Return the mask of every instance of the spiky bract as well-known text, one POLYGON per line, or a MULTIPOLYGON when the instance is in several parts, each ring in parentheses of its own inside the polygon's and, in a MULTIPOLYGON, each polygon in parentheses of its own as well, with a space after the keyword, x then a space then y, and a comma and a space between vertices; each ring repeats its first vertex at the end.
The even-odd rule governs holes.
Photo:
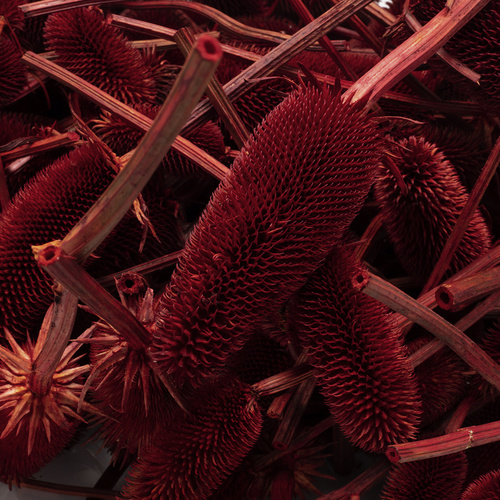
POLYGON ((237 378, 199 389, 190 400, 190 412, 186 414, 179 407, 170 419, 166 419, 162 428, 158 432, 152 445, 144 450, 131 472, 124 493, 125 498, 137 500, 161 499, 166 500, 205 500, 242 461, 256 442, 262 426, 262 417, 258 406, 249 388, 237 380, 237 378))
POLYGON ((500 469, 492 471, 476 480, 476 481, 469 485, 460 498, 460 500, 500 500, 500 469))
POLYGON ((371 121, 359 107, 342 102, 340 92, 310 88, 300 88, 273 111, 250 139, 233 164, 231 171, 215 192, 192 233, 170 283, 160 301, 157 317, 156 357, 161 367, 181 383, 190 381, 196 385, 225 363, 229 353, 239 350, 266 313, 284 303, 305 281, 348 227, 367 196, 374 175, 374 163, 379 157, 379 138, 371 121))
POLYGON ((49 16, 45 26, 45 35, 48 48, 58 54, 57 63, 126 104, 153 103, 156 96, 155 84, 151 71, 145 64, 139 51, 128 45, 126 38, 115 28, 108 24, 99 10, 84 8, 63 11, 49 16))
POLYGON ((456 500, 460 496, 467 471, 467 461, 464 453, 460 452, 452 455, 448 455, 429 459, 395 465, 388 475, 381 496, 382 500, 456 500))
POLYGON ((76 412, 82 388, 83 376, 89 368, 79 366, 73 355, 78 348, 78 344, 73 344, 67 348, 54 373, 49 390, 44 394, 38 394, 32 391, 30 382, 36 357, 41 348, 28 341, 22 348, 7 332, 7 339, 11 349, 0 347, 0 430, 0 478, 5 481, 16 481, 21 477, 28 477, 47 464, 65 448, 71 440, 82 418, 76 412))
POLYGON ((351 442, 367 451, 383 452, 390 443, 406 441, 415 437, 420 419, 421 407, 416 380, 399 332, 391 328, 388 321, 388 309, 377 301, 352 288, 351 279, 362 267, 345 249, 337 248, 327 259, 324 265, 315 272, 300 290, 291 305, 290 317, 301 346, 307 349, 309 361, 317 370, 316 377, 328 408, 339 424, 342 431, 351 442))
POLYGON ((0 216, 0 280, 3 284, 0 288, 0 316, 2 324, 18 334, 25 335, 27 330, 38 323, 52 300, 53 294, 52 288, 53 280, 37 266, 33 254, 32 245, 39 245, 58 239, 62 239, 96 201, 112 181, 114 174, 110 159, 98 149, 90 145, 84 145, 65 156, 57 160, 32 179, 28 183, 13 199, 11 204, 0 216))
POLYGON ((15 43, 6 36, 1 34, 0 39, 0 61, 2 61, 0 65, 0 106, 4 106, 10 104, 21 92, 27 81, 27 72, 26 67, 21 60, 22 53, 15 43))
MULTIPOLYGON (((375 194, 379 203, 385 226, 400 262, 408 272, 421 281, 425 281, 433 269, 452 230, 468 199, 468 194, 460 181, 457 173, 451 164, 435 145, 420 137, 412 136, 389 146, 389 154, 400 171, 407 189, 406 193, 400 188, 393 174, 385 167, 381 167, 375 184, 375 194)), ((476 210, 448 268, 448 273, 456 272, 486 252, 491 247, 491 234, 480 212, 476 210)))

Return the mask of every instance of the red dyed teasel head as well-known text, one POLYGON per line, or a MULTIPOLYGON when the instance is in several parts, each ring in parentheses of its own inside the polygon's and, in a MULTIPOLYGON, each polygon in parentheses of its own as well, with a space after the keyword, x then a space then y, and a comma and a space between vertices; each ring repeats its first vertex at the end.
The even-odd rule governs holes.
MULTIPOLYGON (((421 137, 412 136, 390 145, 388 153, 401 173, 406 186, 406 192, 403 192, 393 174, 385 167, 381 167, 375 185, 375 194, 380 206, 386 228, 399 261, 408 272, 420 281, 425 281, 432 270, 468 198, 468 194, 452 165, 436 147, 421 137)), ((456 272, 486 252, 491 247, 491 234, 478 209, 472 218, 448 269, 448 273, 456 272)))
POLYGON ((316 368, 316 377, 327 406, 345 435, 354 444, 369 452, 382 452, 390 443, 410 440, 416 436, 421 413, 421 403, 416 380, 399 332, 392 329, 388 322, 388 309, 377 301, 354 289, 350 281, 362 267, 345 249, 337 248, 329 256, 324 265, 317 270, 295 296, 290 307, 290 318, 299 342, 307 351, 310 364, 316 368))
POLYGON ((489 472, 489 473, 481 477, 468 486, 460 498, 460 500, 496 500, 500 499, 500 469, 489 472))
POLYGON ((27 73, 25 65, 21 61, 22 53, 16 44, 3 33, 0 37, 0 61, 3 61, 0 65, 0 107, 10 104, 21 92, 27 81, 27 73))
POLYGON ((268 312, 282 305, 304 282, 346 230, 363 203, 372 183, 375 165, 380 155, 380 141, 376 128, 360 107, 342 101, 340 91, 309 87, 299 89, 274 109, 257 129, 233 164, 231 171, 215 192, 192 233, 170 283, 158 305, 153 346, 159 366, 181 384, 189 381, 197 386, 225 363, 229 354, 240 349, 268 312))
POLYGON ((185 413, 177 407, 171 416, 163 420, 163 426, 157 432, 152 445, 143 451, 137 463, 133 466, 124 491, 124 498, 137 500, 170 499, 202 500, 209 498, 211 494, 241 462, 256 442, 262 428, 262 419, 258 405, 249 387, 235 379, 229 379, 198 389, 189 400, 190 413, 185 413))

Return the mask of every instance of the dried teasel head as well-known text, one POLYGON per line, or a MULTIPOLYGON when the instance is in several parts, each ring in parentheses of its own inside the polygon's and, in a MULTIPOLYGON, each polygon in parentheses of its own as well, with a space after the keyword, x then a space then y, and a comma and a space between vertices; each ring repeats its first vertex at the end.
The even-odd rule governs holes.
POLYGON ((14 31, 18 32, 23 29, 24 23, 24 17, 21 10, 17 7, 25 2, 21 0, 3 0, 0 6, 0 19, 3 18, 4 22, 14 31))
POLYGON ((500 469, 489 472, 487 475, 482 476, 467 487, 460 498, 460 500, 500 500, 500 469))
POLYGON ((233 164, 231 171, 217 189, 192 233, 170 283, 158 305, 157 324, 153 346, 158 364, 180 384, 189 381, 197 386, 215 370, 224 365, 229 354, 239 350, 268 312, 279 307, 301 286, 344 232, 359 210, 370 188, 379 151, 380 142, 375 127, 359 106, 342 102, 340 90, 300 88, 272 112, 249 140, 233 164))
POLYGON ((354 444, 367 451, 383 452, 389 443, 411 440, 416 436, 421 413, 421 404, 417 383, 399 331, 392 329, 388 321, 388 309, 377 301, 354 289, 351 280, 362 267, 346 250, 338 247, 329 255, 324 265, 317 270, 295 296, 290 307, 290 320, 302 347, 307 349, 309 363, 317 369, 315 375, 327 406, 347 438, 354 444))
POLYGON ((88 143, 59 159, 39 173, 14 197, 9 207, 0 216, 0 280, 3 284, 0 288, 0 315, 2 326, 6 326, 15 334, 24 336, 28 330, 39 322, 53 298, 52 281, 37 265, 33 255, 32 245, 39 245, 58 239, 62 239, 96 201, 114 178, 115 172, 110 158, 99 149, 88 143))
POLYGON ((0 346, 0 427, 3 431, 0 435, 0 479, 10 482, 31 475, 47 464, 70 443, 79 424, 85 420, 76 412, 83 385, 84 374, 88 371, 88 366, 79 366, 78 359, 74 356, 79 347, 78 343, 73 343, 67 347, 53 375, 49 389, 44 393, 38 393, 33 386, 33 371, 37 357, 46 338, 41 333, 35 345, 29 339, 24 346, 19 345, 8 331, 4 333, 10 348, 0 346))
MULTIPOLYGON (((460 214, 468 199, 468 195, 454 168, 438 148, 421 137, 412 136, 394 143, 389 142, 388 154, 401 173, 406 186, 405 193, 389 169, 384 166, 380 168, 375 184, 375 195, 380 207, 386 230, 394 247, 398 260, 409 273, 420 281, 424 282, 431 272, 460 214)), ((456 272, 486 252, 491 247, 491 233, 478 209, 472 218, 448 269, 448 274, 456 272)))
MULTIPOLYGON (((468 368, 457 355, 448 349, 443 349, 414 369, 417 379, 422 402, 422 426, 424 427, 436 421, 455 405, 465 393, 467 385, 466 373, 468 368)), ((432 338, 424 336, 411 341, 408 345, 408 350, 411 354, 428 343, 432 338)))
POLYGON ((211 494, 243 460, 258 439, 262 425, 262 417, 257 403, 249 387, 236 379, 227 379, 199 389, 190 398, 190 412, 186 414, 178 406, 169 419, 164 419, 163 426, 158 431, 151 446, 145 449, 131 471, 124 490, 124 499, 146 500, 161 498, 195 500, 209 499, 211 494))
POLYGON ((97 9, 79 8, 52 14, 48 19, 45 25, 45 37, 48 48, 58 54, 57 63, 126 104, 153 103, 156 97, 155 83, 151 71, 146 65, 139 51, 128 45, 126 38, 115 28, 108 24, 102 14, 97 9))
POLYGON ((22 54, 18 46, 9 38, 4 34, 0 34, 0 59, 2 63, 0 66, 0 107, 5 106, 13 102, 19 95, 27 82, 27 73, 26 66, 22 63, 21 58, 22 54))
MULTIPOLYGON (((94 129, 97 135, 118 155, 123 155, 135 148, 144 135, 144 131, 137 129, 121 118, 104 111, 99 120, 94 120, 94 129)), ((184 137, 203 150, 218 159, 222 158, 225 153, 225 147, 222 134, 218 126, 211 122, 207 122, 192 132, 188 133, 184 137)), ((161 169, 164 173, 184 176, 189 175, 200 176, 204 173, 196 164, 179 153, 171 150, 163 160, 161 169)), ((142 105, 135 108, 140 112, 153 119, 159 110, 159 106, 142 105)))
POLYGON ((465 453, 461 452, 455 454, 395 465, 388 475, 381 496, 382 500, 457 500, 462 490, 467 471, 467 462, 465 453))

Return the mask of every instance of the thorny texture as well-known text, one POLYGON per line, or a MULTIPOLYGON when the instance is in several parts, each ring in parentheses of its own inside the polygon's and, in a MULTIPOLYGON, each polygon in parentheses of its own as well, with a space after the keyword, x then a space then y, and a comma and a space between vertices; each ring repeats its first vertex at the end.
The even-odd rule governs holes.
MULTIPOLYGON (((498 55, 498 42, 500 38, 500 0, 491 0, 488 4, 452 38, 445 48, 452 55, 481 76, 479 85, 466 81, 468 91, 472 90, 486 105, 491 110, 500 111, 500 83, 498 77, 500 69, 500 61, 498 55)), ((436 2, 432 0, 412 0, 410 5, 419 21, 424 24, 432 18, 444 6, 444 2, 436 2)), ((458 73, 453 73, 455 80, 458 73)))
POLYGON ((388 475, 381 496, 382 500, 456 500, 461 493, 467 471, 467 462, 464 452, 455 454, 424 460, 395 465, 388 475))
POLYGON ((190 398, 191 410, 188 414, 177 408, 170 418, 165 419, 151 446, 145 449, 131 471, 124 492, 124 498, 138 500, 169 499, 205 500, 242 461, 258 439, 262 425, 262 418, 259 407, 248 387, 236 379, 230 379, 198 389, 190 398))
POLYGON ((367 451, 382 452, 390 443, 407 441, 415 437, 420 423, 421 405, 417 383, 399 331, 391 329, 388 323, 388 309, 377 301, 353 289, 351 278, 363 267, 345 250, 337 248, 327 258, 325 264, 314 273, 296 295, 290 307, 290 318, 300 344, 307 351, 309 361, 316 369, 316 377, 327 406, 349 441, 367 451))
MULTIPOLYGON (((486 328, 484 334, 478 342, 478 345, 496 362, 500 362, 500 321, 496 320, 486 328)), ((499 392, 489 384, 485 382, 483 378, 477 375, 474 378, 477 385, 485 395, 492 395, 497 398, 499 392)))
MULTIPOLYGON (((154 435, 171 413, 174 404, 168 392, 152 370, 146 353, 147 345, 141 350, 132 349, 120 334, 105 324, 99 323, 94 326, 90 355, 92 371, 87 383, 91 382, 93 404, 110 418, 96 417, 95 422, 100 424, 96 432, 107 447, 113 451, 116 458, 120 452, 135 455, 145 446, 151 444, 154 435)), ((136 302, 131 300, 131 310, 147 329, 152 328, 153 312, 153 294, 150 288, 144 296, 139 298, 136 302)))
MULTIPOLYGON (((465 393, 467 380, 465 374, 469 369, 457 355, 448 349, 443 349, 414 369, 422 402, 422 426, 424 427, 434 422, 441 417, 457 403, 465 393)), ((409 352, 413 353, 431 340, 429 336, 423 336, 409 343, 408 348, 409 352)))
POLYGON ((27 73, 25 65, 21 61, 22 54, 15 43, 3 33, 0 36, 0 59, 1 63, 0 68, 0 107, 5 106, 13 102, 16 97, 20 94, 27 81, 27 73))
MULTIPOLYGON (((99 119, 94 120, 94 129, 97 135, 118 155, 123 155, 136 147, 144 135, 144 131, 137 129, 121 118, 104 111, 99 119)), ((185 138, 217 159, 221 159, 226 151, 221 131, 213 122, 208 122, 192 132, 184 135, 185 138)), ((193 162, 177 152, 170 150, 162 162, 162 169, 165 174, 186 176, 187 175, 204 175, 204 171, 193 162)), ((135 108, 147 117, 154 119, 160 106, 140 105, 135 108)))
POLYGON ((104 17, 98 10, 85 8, 69 10, 54 14, 49 17, 45 25, 45 34, 47 47, 58 54, 57 63, 116 98, 127 104, 154 103, 156 96, 155 84, 151 70, 147 67, 139 51, 129 46, 127 40, 118 30, 106 23, 104 17))
MULTIPOLYGON (((421 137, 410 136, 395 143, 391 141, 388 145, 388 153, 401 173, 406 187, 406 194, 399 186, 394 176, 387 167, 381 165, 375 184, 375 195, 380 207, 385 226, 399 261, 410 274, 420 281, 424 281, 430 275, 455 224, 468 199, 468 193, 460 181, 456 170, 435 145, 426 141, 421 137)), ((479 210, 476 210, 451 261, 447 274, 456 272, 488 251, 491 245, 491 235, 486 223, 479 210)))
POLYGON ((468 486, 460 498, 460 500, 500 500, 500 469, 492 471, 478 479, 468 486))
POLYGON ((62 157, 36 175, 13 199, 9 207, 0 216, 0 280, 2 284, 0 291, 0 315, 2 324, 21 336, 38 323, 53 299, 52 285, 54 281, 38 267, 33 256, 32 245, 39 245, 63 238, 97 200, 111 182, 115 174, 110 160, 99 149, 87 144, 62 157))
POLYGON ((88 367, 80 367, 74 355, 79 346, 75 343, 68 347, 62 357, 53 376, 51 386, 46 394, 37 394, 31 390, 30 384, 36 349, 29 339, 24 346, 18 345, 12 336, 7 333, 8 347, 0 347, 0 430, 0 478, 4 481, 16 481, 21 477, 27 477, 46 465, 62 451, 71 440, 82 418, 76 411, 82 387, 83 377, 88 367))
POLYGON ((229 354, 239 350, 268 311, 281 305, 298 289, 340 238, 364 202, 373 179, 375 165, 380 155, 378 135, 369 118, 357 107, 342 102, 339 91, 320 90, 311 87, 300 89, 278 106, 256 130, 233 164, 231 171, 218 187, 192 233, 170 282, 159 303, 154 343, 155 355, 161 369, 172 375, 179 385, 188 381, 196 385, 218 368, 224 365, 229 354))
POLYGON ((10 28, 16 31, 21 31, 24 25, 24 17, 21 10, 17 7, 25 2, 22 0, 3 0, 0 6, 0 17, 4 17, 10 28))

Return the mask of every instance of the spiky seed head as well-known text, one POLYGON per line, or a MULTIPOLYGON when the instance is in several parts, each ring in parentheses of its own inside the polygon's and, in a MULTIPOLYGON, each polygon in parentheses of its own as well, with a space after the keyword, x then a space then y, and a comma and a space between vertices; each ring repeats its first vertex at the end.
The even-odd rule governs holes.
POLYGON ((127 104, 153 103, 156 96, 155 84, 151 71, 146 65, 139 52, 128 44, 126 38, 114 27, 107 23, 102 13, 95 9, 81 8, 68 10, 50 15, 45 25, 45 36, 48 49, 53 50, 58 54, 57 61, 60 65, 123 102, 127 104))
POLYGON ((98 149, 87 144, 62 157, 39 173, 14 197, 9 207, 0 216, 0 280, 3 284, 0 288, 0 316, 2 323, 15 333, 24 336, 28 330, 39 322, 52 300, 53 295, 52 288, 53 280, 36 265, 31 245, 38 245, 63 238, 97 200, 112 181, 115 173, 108 157, 98 149))
POLYGON ((457 500, 461 492, 467 472, 467 462, 465 453, 461 452, 455 454, 395 465, 388 475, 381 496, 382 500, 457 500))
POLYGON ((181 384, 189 380, 196 385, 224 364, 229 354, 240 349, 256 326, 263 321, 267 313, 283 304, 304 282, 346 230, 365 200, 372 182, 375 163, 380 155, 378 134, 373 124, 360 107, 342 101, 340 90, 300 88, 273 111, 250 139, 233 164, 231 171, 215 192, 192 233, 170 283, 159 303, 153 348, 159 365, 181 384))
POLYGON ((0 430, 0 479, 10 482, 31 475, 47 464, 61 452, 71 440, 78 426, 84 420, 76 411, 82 388, 83 377, 88 370, 88 366, 80 366, 74 356, 79 345, 73 344, 67 348, 56 369, 49 390, 44 394, 38 394, 32 390, 30 382, 37 354, 41 349, 29 341, 21 347, 7 331, 6 336, 10 348, 0 347, 0 430))
MULTIPOLYGON (((424 281, 428 277, 437 261, 448 238, 469 196, 452 165, 435 145, 420 137, 411 136, 394 144, 388 143, 389 154, 401 173, 407 189, 404 193, 389 168, 381 166, 375 184, 375 194, 383 216, 385 225, 398 259, 408 272, 420 281, 424 281)), ((477 209, 472 218, 448 269, 448 274, 456 272, 486 252, 491 247, 491 234, 481 213, 477 209)))
POLYGON ((209 498, 211 494, 243 460, 258 439, 262 425, 262 418, 260 410, 248 386, 235 379, 227 379, 199 389, 190 398, 190 413, 185 413, 178 407, 169 419, 164 419, 162 428, 158 430, 151 446, 144 450, 133 467, 124 490, 124 498, 137 500, 170 499, 203 500, 209 498))
POLYGON ((27 73, 26 66, 21 62, 22 53, 15 43, 4 34, 0 35, 0 59, 2 62, 0 66, 0 107, 5 106, 13 102, 16 97, 18 97, 27 81, 27 73))
POLYGON ((316 377, 327 406, 348 439, 354 444, 367 451, 382 452, 390 443, 411 440, 417 434, 421 411, 421 404, 416 380, 399 332, 391 328, 388 321, 388 309, 377 301, 354 289, 350 280, 362 267, 346 250, 338 247, 328 257, 324 265, 314 273, 296 295, 290 308, 290 318, 302 347, 307 349, 309 362, 317 369, 316 377))
POLYGON ((482 476, 471 484, 469 485, 460 498, 460 500, 500 500, 500 469, 498 469, 489 472, 489 473, 482 476))

